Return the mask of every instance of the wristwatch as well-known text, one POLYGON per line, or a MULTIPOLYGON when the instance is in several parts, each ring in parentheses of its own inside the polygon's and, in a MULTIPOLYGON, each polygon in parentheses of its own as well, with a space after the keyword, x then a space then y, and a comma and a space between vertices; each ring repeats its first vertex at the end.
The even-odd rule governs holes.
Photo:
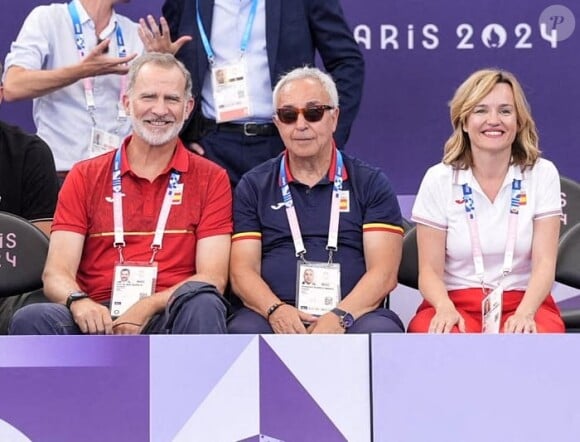
POLYGON ((334 308, 330 311, 333 313, 339 318, 339 322, 340 326, 346 330, 347 329, 351 327, 354 323, 354 318, 352 314, 338 308, 334 308))
POLYGON ((69 310, 70 308, 72 303, 81 299, 84 299, 89 297, 90 296, 86 293, 82 291, 76 291, 71 293, 70 293, 66 301, 66 306, 69 310))

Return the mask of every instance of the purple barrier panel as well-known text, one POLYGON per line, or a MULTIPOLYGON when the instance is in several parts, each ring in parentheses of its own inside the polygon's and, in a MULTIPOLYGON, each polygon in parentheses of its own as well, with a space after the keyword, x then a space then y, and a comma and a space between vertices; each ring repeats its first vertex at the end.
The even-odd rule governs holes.
POLYGON ((215 336, 151 337, 151 440, 189 441, 193 440, 285 442, 333 441, 366 442, 370 440, 370 404, 369 349, 368 336, 215 336))
POLYGON ((580 338, 576 335, 471 335, 373 335, 371 339, 374 435, 374 442, 391 441, 404 442, 449 441, 482 442, 492 440, 516 442, 577 441, 580 422, 578 368, 580 361, 580 338))
POLYGON ((89 442, 118 441, 143 442, 149 440, 149 337, 91 336, 45 336, 41 337, 0 337, 0 419, 17 429, 32 441, 78 441, 89 442))
MULTIPOLYGON (((241 428, 235 419, 229 416, 237 409, 238 401, 243 399, 249 401, 253 390, 251 379, 227 376, 235 362, 242 358, 252 340, 253 336, 227 336, 210 335, 206 336, 151 336, 151 376, 150 380, 151 402, 151 441, 187 440, 195 434, 201 440, 235 440, 231 432, 233 427, 235 434, 255 435, 258 431, 258 422, 257 417, 241 423, 241 428), (233 384, 222 404, 216 404, 222 410, 213 410, 212 393, 220 383, 224 384, 222 377, 233 384), (200 419, 194 423, 191 435, 180 436, 189 421, 201 415, 200 419), (229 437, 223 437, 224 432, 229 437)), ((244 402, 245 408, 252 408, 250 402, 244 402)))
POLYGON ((278 439, 272 438, 266 435, 260 434, 260 435, 240 441, 238 442, 285 442, 278 439))

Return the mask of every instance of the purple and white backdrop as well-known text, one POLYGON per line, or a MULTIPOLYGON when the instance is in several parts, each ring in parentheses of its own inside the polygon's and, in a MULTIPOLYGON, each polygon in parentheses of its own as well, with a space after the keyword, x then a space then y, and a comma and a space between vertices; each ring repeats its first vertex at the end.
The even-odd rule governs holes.
POLYGON ((0 442, 76 442, 80 441, 169 442, 368 442, 479 441, 496 440, 515 442, 577 441, 580 418, 578 403, 578 335, 541 335, 451 336, 386 334, 351 336, 139 336, 0 337, 0 442))

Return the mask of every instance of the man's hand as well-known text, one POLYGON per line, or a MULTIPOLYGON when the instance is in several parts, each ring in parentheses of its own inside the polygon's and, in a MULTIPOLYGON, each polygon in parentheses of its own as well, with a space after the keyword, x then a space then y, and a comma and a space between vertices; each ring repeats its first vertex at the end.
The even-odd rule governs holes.
POLYGON ((272 328, 276 334, 306 334, 306 329, 303 322, 314 323, 319 319, 314 316, 301 312, 294 307, 288 304, 284 304, 277 308, 270 316, 268 320, 272 328))
POLYGON ((190 149, 194 152, 201 156, 205 155, 205 151, 203 147, 199 144, 195 142, 193 142, 189 144, 190 149))
POLYGON ((83 334, 113 334, 112 321, 108 308, 88 298, 79 300, 75 301, 70 305, 70 311, 76 324, 77 324, 83 334))
POLYGON ((153 307, 151 301, 151 296, 140 300, 132 306, 123 314, 114 321, 112 326, 114 334, 129 334, 133 335, 140 334, 143 329, 147 324, 156 312, 153 307))
POLYGON ((140 37, 147 52, 154 52, 169 53, 175 55, 184 44, 192 40, 192 36, 182 36, 174 42, 171 42, 170 30, 167 21, 162 16, 159 21, 160 27, 156 22, 152 15, 148 15, 146 20, 142 18, 139 21, 139 25, 138 32, 140 37))
POLYGON ((340 319, 335 313, 329 312, 318 318, 316 322, 312 323, 308 328, 307 332, 311 334, 344 334, 346 330, 340 325, 340 319))
POLYGON ((123 57, 112 57, 105 54, 110 43, 110 39, 105 39, 92 50, 87 55, 80 63, 83 73, 83 78, 102 75, 113 74, 125 75, 129 69, 128 63, 135 58, 138 54, 133 54, 123 57))

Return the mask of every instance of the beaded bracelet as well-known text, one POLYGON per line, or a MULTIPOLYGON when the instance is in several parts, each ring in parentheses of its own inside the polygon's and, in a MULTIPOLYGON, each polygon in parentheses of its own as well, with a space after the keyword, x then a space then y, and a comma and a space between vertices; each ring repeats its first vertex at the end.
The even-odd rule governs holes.
POLYGON ((269 317, 281 306, 286 304, 283 302, 278 302, 274 304, 267 310, 267 319, 271 318, 269 317))

